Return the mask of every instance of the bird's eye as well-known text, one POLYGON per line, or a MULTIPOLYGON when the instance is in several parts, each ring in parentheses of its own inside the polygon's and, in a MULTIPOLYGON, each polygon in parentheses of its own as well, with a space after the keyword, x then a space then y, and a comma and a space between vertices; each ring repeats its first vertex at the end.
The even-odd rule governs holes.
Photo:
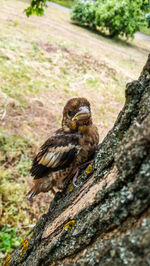
POLYGON ((73 111, 69 110, 68 111, 68 116, 73 116, 73 111))

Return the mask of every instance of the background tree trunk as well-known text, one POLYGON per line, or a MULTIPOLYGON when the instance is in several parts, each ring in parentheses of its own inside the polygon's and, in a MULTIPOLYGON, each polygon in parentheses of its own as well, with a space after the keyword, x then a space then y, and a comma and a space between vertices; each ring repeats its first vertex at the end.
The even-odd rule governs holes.
POLYGON ((78 187, 75 188, 70 184, 63 193, 57 193, 55 199, 51 202, 48 213, 41 217, 32 231, 26 238, 22 240, 19 248, 6 258, 4 265, 30 265, 28 266, 56 265, 150 265, 150 193, 149 189, 150 185, 150 56, 138 80, 126 85, 126 101, 123 109, 120 113, 113 128, 100 145, 95 161, 86 169, 78 179, 77 183, 78 187))

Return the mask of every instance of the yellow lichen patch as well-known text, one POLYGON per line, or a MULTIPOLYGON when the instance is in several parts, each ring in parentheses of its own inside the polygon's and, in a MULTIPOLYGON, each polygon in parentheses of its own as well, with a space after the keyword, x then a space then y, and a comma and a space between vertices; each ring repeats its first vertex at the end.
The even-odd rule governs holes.
POLYGON ((118 137, 121 141, 124 137, 124 133, 120 133, 118 136, 118 137))
POLYGON ((90 163, 88 167, 87 168, 85 172, 87 176, 88 175, 91 173, 92 169, 92 165, 90 163))
POLYGON ((21 255, 23 255, 26 251, 28 249, 29 241, 27 239, 23 239, 22 238, 21 243, 23 246, 21 250, 21 255))
POLYGON ((98 252, 96 256, 99 260, 101 258, 101 254, 99 253, 98 252))
POLYGON ((9 264, 9 262, 11 257, 12 256, 8 255, 3 263, 3 266, 8 266, 9 264))
POLYGON ((28 239, 31 239, 34 233, 33 231, 28 237, 28 239))
POLYGON ((23 256, 23 254, 27 251, 29 243, 29 241, 32 237, 34 233, 32 232, 28 237, 28 241, 27 239, 23 239, 22 238, 21 243, 23 246, 21 250, 20 256, 18 258, 18 263, 22 262, 21 261, 21 256, 23 256))
MULTIPOLYGON (((21 253, 19 257, 18 258, 18 263, 22 262, 21 261, 21 257, 26 251, 28 247, 29 243, 30 242, 26 239, 22 239, 21 242, 21 243, 23 246, 21 250, 21 253)), ((6 259, 3 263, 3 266, 9 266, 9 262, 11 257, 11 255, 8 255, 6 259)), ((31 239, 34 233, 32 232, 28 237, 29 241, 31 239)))
POLYGON ((69 188, 69 192, 72 192, 74 188, 73 185, 70 185, 69 188))
POLYGON ((76 223, 75 220, 72 220, 70 221, 63 226, 63 230, 65 230, 69 232, 70 232, 70 231, 75 224, 76 223))
POLYGON ((146 108, 144 107, 142 107, 141 111, 143 115, 146 111, 146 108))

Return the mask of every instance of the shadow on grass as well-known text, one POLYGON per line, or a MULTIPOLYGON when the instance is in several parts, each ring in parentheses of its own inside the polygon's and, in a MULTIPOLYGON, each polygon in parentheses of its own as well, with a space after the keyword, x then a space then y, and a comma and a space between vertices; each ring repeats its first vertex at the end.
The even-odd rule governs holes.
POLYGON ((111 41, 112 42, 119 44, 123 46, 131 47, 135 47, 135 45, 130 43, 129 40, 129 39, 131 40, 134 38, 124 39, 120 37, 116 36, 113 37, 108 34, 108 33, 101 31, 100 30, 100 29, 93 28, 88 26, 89 25, 82 25, 76 22, 71 20, 71 24, 76 25, 74 26, 80 27, 86 30, 91 32, 92 33, 97 35, 98 36, 102 37, 111 41))

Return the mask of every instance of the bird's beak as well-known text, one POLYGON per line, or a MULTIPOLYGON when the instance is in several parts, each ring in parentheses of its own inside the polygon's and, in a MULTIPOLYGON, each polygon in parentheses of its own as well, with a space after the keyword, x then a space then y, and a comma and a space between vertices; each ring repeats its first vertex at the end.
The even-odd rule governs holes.
POLYGON ((72 120, 72 121, 76 120, 81 121, 89 119, 91 117, 91 113, 88 107, 84 106, 82 106, 81 108, 80 106, 80 111, 76 113, 72 120))

